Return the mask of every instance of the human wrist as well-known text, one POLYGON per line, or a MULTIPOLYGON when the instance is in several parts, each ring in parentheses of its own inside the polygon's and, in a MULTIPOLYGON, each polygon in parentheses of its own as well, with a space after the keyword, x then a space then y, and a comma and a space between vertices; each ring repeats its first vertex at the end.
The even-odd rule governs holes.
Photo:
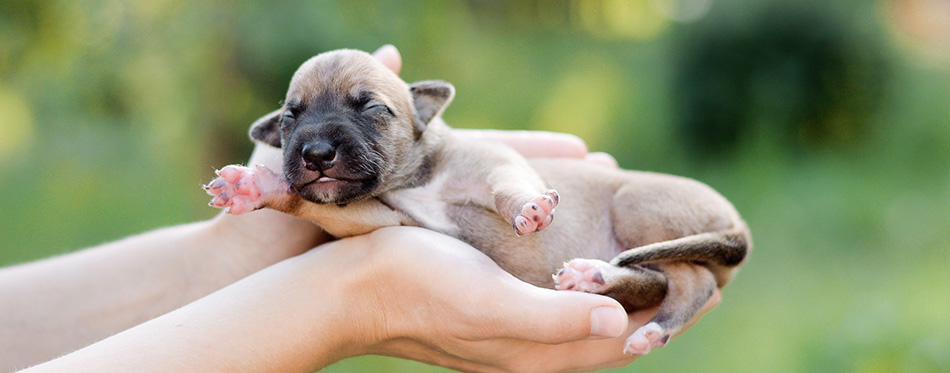
POLYGON ((315 329, 311 339, 317 343, 313 352, 329 357, 327 364, 350 357, 376 353, 376 347, 391 338, 387 323, 399 318, 403 315, 391 309, 387 301, 388 297, 379 292, 383 282, 387 282, 385 265, 372 254, 368 237, 358 236, 324 244, 286 262, 299 262, 298 270, 302 276, 298 287, 302 292, 301 297, 313 299, 316 307, 323 308, 322 312, 312 313, 314 325, 323 325, 315 329))
POLYGON ((218 257, 222 264, 228 271, 229 278, 234 281, 280 261, 302 253, 319 244, 329 240, 329 236, 313 223, 301 220, 279 212, 264 209, 247 215, 235 216, 222 213, 209 220, 206 238, 209 253, 218 257))

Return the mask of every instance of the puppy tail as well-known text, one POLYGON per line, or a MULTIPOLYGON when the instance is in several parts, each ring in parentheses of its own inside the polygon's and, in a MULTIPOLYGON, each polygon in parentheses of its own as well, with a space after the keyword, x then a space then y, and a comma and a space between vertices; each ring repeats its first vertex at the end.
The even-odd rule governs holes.
POLYGON ((613 265, 625 267, 653 262, 678 261, 691 261, 729 268, 737 267, 744 262, 751 250, 751 236, 748 228, 744 222, 740 222, 733 228, 722 231, 697 234, 677 239, 646 245, 628 250, 620 254, 611 261, 613 265))

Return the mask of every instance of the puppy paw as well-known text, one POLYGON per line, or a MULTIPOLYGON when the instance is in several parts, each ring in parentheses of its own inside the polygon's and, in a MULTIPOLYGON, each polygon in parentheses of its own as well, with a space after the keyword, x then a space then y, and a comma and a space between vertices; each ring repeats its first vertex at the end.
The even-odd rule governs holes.
POLYGON ((228 208, 228 213, 238 215, 264 207, 269 200, 279 193, 286 193, 290 191, 290 186, 283 177, 262 166, 252 168, 236 165, 230 165, 214 172, 220 176, 203 187, 213 198, 209 205, 218 208, 228 208))
POLYGON ((592 293, 602 293, 607 290, 608 286, 607 280, 605 274, 611 265, 603 261, 588 259, 574 259, 564 264, 564 268, 553 275, 556 290, 568 290, 592 293))
POLYGON ((550 225, 554 218, 554 211, 559 201, 558 193, 551 188, 533 199, 522 207, 519 215, 515 217, 513 224, 515 230, 518 236, 539 231, 550 225))
POLYGON ((639 355, 643 355, 648 353, 653 349, 666 345, 671 336, 665 329, 655 322, 651 322, 636 330, 626 341, 624 349, 624 354, 639 355))

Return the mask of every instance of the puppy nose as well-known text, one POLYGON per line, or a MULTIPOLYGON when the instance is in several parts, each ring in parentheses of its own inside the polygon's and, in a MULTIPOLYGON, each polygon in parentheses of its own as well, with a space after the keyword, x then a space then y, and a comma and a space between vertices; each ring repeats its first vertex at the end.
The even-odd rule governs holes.
POLYGON ((336 154, 335 148, 327 142, 321 141, 306 144, 302 150, 302 156, 304 161, 304 165, 308 170, 315 171, 323 171, 333 167, 333 165, 336 154))

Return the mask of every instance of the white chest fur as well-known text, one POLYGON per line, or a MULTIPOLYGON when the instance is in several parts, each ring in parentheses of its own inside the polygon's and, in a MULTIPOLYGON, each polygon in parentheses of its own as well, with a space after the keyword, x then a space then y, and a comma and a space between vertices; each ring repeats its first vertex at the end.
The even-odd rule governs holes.
POLYGON ((449 173, 440 173, 424 185, 416 188, 402 189, 391 192, 381 197, 390 206, 407 214, 423 227, 451 235, 457 235, 459 231, 458 225, 447 216, 447 209, 452 199, 448 196, 446 186, 451 182, 449 173))

